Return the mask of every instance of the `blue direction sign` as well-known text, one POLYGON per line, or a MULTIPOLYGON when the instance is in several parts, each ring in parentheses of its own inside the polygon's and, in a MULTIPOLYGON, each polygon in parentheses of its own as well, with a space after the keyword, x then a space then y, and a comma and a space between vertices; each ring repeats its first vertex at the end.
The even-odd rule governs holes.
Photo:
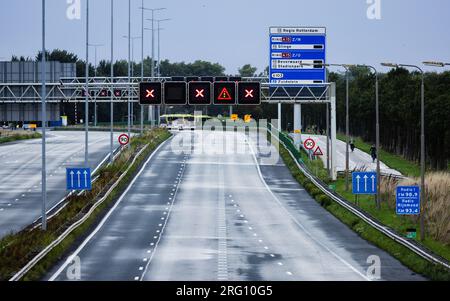
POLYGON ((322 27, 270 27, 270 58, 269 71, 270 83, 278 84, 295 85, 321 84, 326 82, 326 68, 322 65, 326 63, 326 28, 322 27))
POLYGON ((90 190, 92 189, 91 180, 91 172, 90 168, 67 168, 66 171, 66 184, 67 190, 90 190))
POLYGON ((396 190, 396 211, 397 215, 420 215, 420 188, 417 186, 398 186, 396 190))
POLYGON ((377 177, 375 172, 353 172, 352 174, 352 178, 353 194, 376 194, 377 192, 377 177))

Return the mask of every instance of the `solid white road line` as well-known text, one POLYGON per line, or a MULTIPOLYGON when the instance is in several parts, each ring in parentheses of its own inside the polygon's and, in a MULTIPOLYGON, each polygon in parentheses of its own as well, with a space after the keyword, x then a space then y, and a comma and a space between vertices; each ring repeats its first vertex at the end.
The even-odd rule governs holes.
MULTIPOLYGON (((364 279, 368 281, 372 280, 350 264, 350 263, 345 260, 312 235, 284 206, 278 198, 273 192, 266 182, 263 176, 258 162, 257 157, 252 145, 247 141, 249 147, 252 155, 261 181, 273 198, 278 204, 282 210, 286 212, 287 214, 292 220, 295 223, 314 241, 321 246, 341 262, 364 279)), ((249 136, 249 141, 251 138, 249 136)))
POLYGON ((99 231, 103 226, 110 216, 115 210, 122 201, 135 182, 139 177, 145 169, 148 164, 158 151, 171 140, 173 136, 165 141, 156 148, 144 164, 123 193, 120 197, 116 203, 110 210, 102 220, 96 228, 83 242, 75 251, 72 255, 70 255, 63 265, 53 274, 49 281, 54 281, 66 268, 73 260, 84 248, 87 244, 99 231))

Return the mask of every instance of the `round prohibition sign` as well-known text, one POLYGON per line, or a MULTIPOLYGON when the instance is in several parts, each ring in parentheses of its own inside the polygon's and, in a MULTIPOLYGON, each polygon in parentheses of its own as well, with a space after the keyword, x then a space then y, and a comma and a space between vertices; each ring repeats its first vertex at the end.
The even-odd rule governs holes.
POLYGON ((123 134, 119 136, 118 139, 120 145, 124 146, 128 144, 129 144, 130 140, 129 136, 127 134, 123 134))
POLYGON ((304 145, 305 149, 310 150, 312 150, 315 146, 316 144, 314 140, 310 138, 309 138, 304 141, 304 145))

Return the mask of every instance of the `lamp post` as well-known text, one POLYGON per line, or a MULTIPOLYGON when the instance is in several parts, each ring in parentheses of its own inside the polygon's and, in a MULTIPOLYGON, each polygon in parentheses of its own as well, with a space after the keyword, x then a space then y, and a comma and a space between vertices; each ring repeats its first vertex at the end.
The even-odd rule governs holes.
POLYGON ((113 129, 114 117, 113 113, 114 105, 113 107, 114 97, 114 91, 113 87, 114 77, 114 61, 113 63, 114 55, 114 4, 114 0, 111 0, 111 53, 110 62, 111 60, 110 71, 111 82, 110 95, 111 99, 110 100, 110 159, 109 157, 110 163, 112 163, 114 158, 113 153, 114 149, 113 151, 114 141, 113 143, 114 135, 113 129))
MULTIPOLYGON (((142 36, 141 43, 141 82, 143 82, 144 78, 144 11, 145 9, 144 4, 144 0, 142 0, 140 10, 141 8, 141 38, 142 36)), ((143 134, 144 124, 143 120, 144 116, 144 109, 142 105, 140 107, 140 131, 141 135, 143 134)))
POLYGON ((87 0, 86 3, 86 54, 85 71, 86 75, 85 82, 85 92, 86 90, 85 97, 85 160, 84 164, 87 169, 89 162, 88 154, 89 155, 88 145, 89 135, 89 92, 88 88, 89 84, 89 0, 87 0))
POLYGON ((169 21, 172 19, 168 18, 167 19, 163 19, 157 20, 158 26, 158 36, 157 41, 158 45, 157 58, 158 62, 157 69, 157 76, 160 77, 161 77, 160 68, 161 58, 160 53, 161 49, 160 44, 161 46, 160 39, 160 32, 164 29, 160 27, 160 23, 165 21, 169 21))
MULTIPOLYGON (((131 37, 131 62, 128 63, 131 65, 131 77, 134 77, 134 41, 138 39, 141 39, 141 37, 137 36, 135 37, 131 37)), ((133 104, 129 105, 131 106, 131 126, 133 126, 134 122, 134 106, 133 104)), ((127 38, 128 40, 128 35, 124 35, 123 38, 127 38)))
POLYGON ((419 66, 407 64, 381 63, 382 67, 383 66, 392 68, 405 67, 413 68, 417 70, 421 73, 421 160, 420 158, 421 164, 421 199, 423 206, 420 215, 421 240, 423 240, 425 236, 425 216, 424 212, 425 208, 424 204, 425 202, 425 125, 424 127, 425 121, 425 110, 424 87, 424 72, 419 66))
MULTIPOLYGON (((97 77, 97 49, 98 47, 102 47, 105 45, 103 44, 89 44, 89 46, 94 47, 94 77, 97 77)), ((94 104, 94 126, 97 126, 97 104, 96 99, 95 97, 94 104)))
POLYGON ((45 40, 46 30, 45 25, 46 17, 45 13, 46 7, 45 0, 42 0, 42 45, 41 72, 42 90, 41 94, 42 104, 42 149, 42 187, 42 219, 41 226, 44 231, 47 229, 46 204, 47 197, 46 188, 46 53, 45 40))
MULTIPOLYGON (((172 19, 167 18, 165 19, 161 19, 155 20, 157 23, 157 33, 158 31, 157 38, 158 49, 157 52, 157 75, 158 79, 161 75, 160 74, 160 33, 162 29, 160 26, 160 23, 164 21, 168 21, 172 19)), ((160 110, 161 106, 157 106, 157 124, 159 127, 160 119, 160 110)))
POLYGON ((430 61, 426 61, 422 63, 427 66, 437 67, 441 67, 450 66, 450 63, 440 62, 430 61))
MULTIPOLYGON (((345 69, 346 77, 346 154, 345 183, 346 191, 350 190, 349 189, 349 74, 350 68, 354 66, 350 64, 332 64, 334 63, 326 64, 321 63, 317 64, 307 63, 302 63, 302 65, 307 66, 311 66, 334 67, 341 67, 345 69)), ((327 164, 328 166, 329 155, 327 152, 327 164)), ((328 144, 328 127, 327 129, 327 146, 328 144)), ((328 115, 328 109, 327 112, 328 115)), ((328 151, 328 146, 327 149, 328 151)))
MULTIPOLYGON (((154 68, 155 62, 155 47, 154 27, 154 15, 155 11, 159 11, 167 9, 165 8, 152 8, 154 9, 147 8, 143 8, 143 9, 151 11, 152 15, 151 19, 146 19, 152 21, 151 31, 152 35, 152 41, 151 46, 152 44, 152 48, 151 69, 151 76, 152 80, 154 80, 155 72, 155 66, 154 68)), ((153 115, 153 106, 149 106, 149 115, 153 115)), ((153 126, 153 120, 151 120, 152 124, 153 126)))
POLYGON ((128 126, 128 137, 131 137, 131 130, 130 113, 131 93, 131 69, 130 71, 131 63, 131 0, 129 0, 128 3, 128 101, 127 105, 128 109, 128 116, 127 120, 128 126))
POLYGON ((381 183, 380 158, 379 154, 380 146, 380 137, 379 114, 379 81, 378 72, 376 68, 370 65, 364 65, 358 65, 358 67, 365 67, 370 69, 374 71, 375 77, 375 92, 376 120, 376 164, 377 182, 376 205, 378 210, 382 209, 381 208, 381 200, 380 187, 381 183))

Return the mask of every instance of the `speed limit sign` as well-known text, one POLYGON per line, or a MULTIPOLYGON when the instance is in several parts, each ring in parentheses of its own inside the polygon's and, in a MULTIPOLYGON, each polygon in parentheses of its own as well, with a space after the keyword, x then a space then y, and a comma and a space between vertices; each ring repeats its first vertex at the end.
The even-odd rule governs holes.
POLYGON ((130 139, 128 135, 127 134, 123 134, 119 136, 118 140, 120 145, 124 146, 128 144, 129 144, 130 139))
POLYGON ((305 149, 310 150, 312 150, 315 146, 316 144, 314 140, 310 138, 309 138, 304 141, 304 145, 305 149))

